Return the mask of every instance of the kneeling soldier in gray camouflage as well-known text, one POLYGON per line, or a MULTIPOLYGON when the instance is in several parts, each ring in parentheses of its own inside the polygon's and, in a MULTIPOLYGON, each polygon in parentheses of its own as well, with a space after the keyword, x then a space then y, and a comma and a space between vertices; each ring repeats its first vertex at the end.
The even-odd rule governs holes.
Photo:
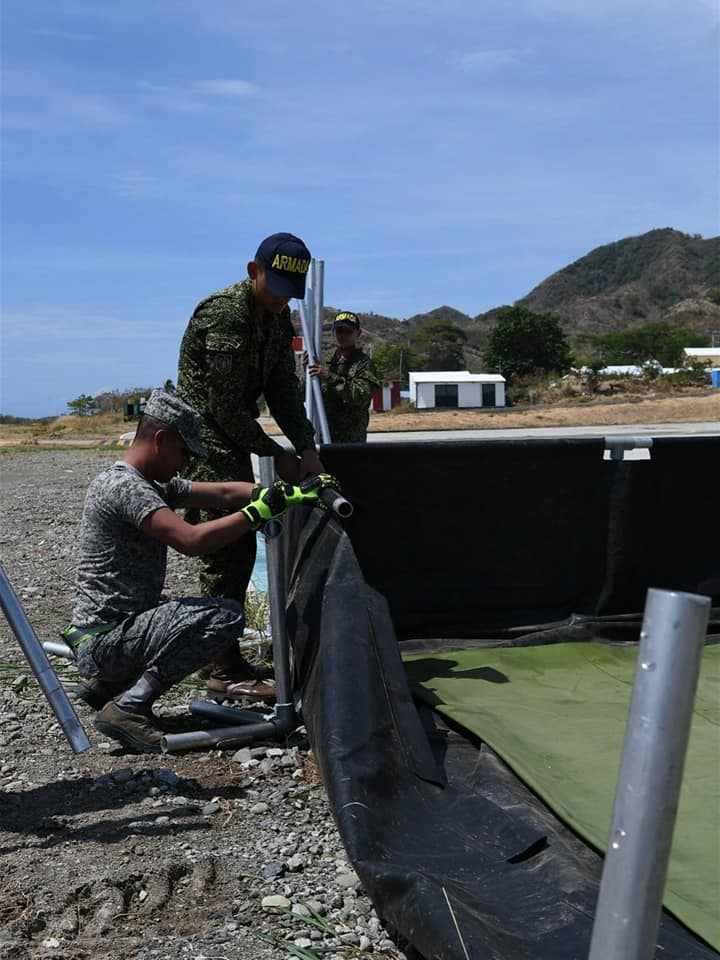
MULTIPOLYGON (((122 459, 99 475, 88 487, 81 524, 73 622, 62 634, 74 651, 82 680, 77 693, 98 711, 94 724, 100 732, 139 752, 160 752, 162 732, 151 709, 158 696, 208 662, 236 648, 244 626, 243 606, 225 598, 184 598, 162 602, 168 545, 187 556, 207 555, 259 529, 262 524, 283 514, 290 504, 317 503, 318 493, 331 478, 317 477, 299 487, 279 481, 266 489, 247 482, 192 482, 179 476, 192 457, 206 454, 200 440, 201 415, 173 395, 153 390, 140 421, 133 444, 122 459), (215 508, 236 511, 199 525, 188 524, 173 509, 186 506, 215 508)), ((248 681, 246 694, 257 699, 272 699, 273 688, 257 679, 248 681)), ((254 675, 252 665, 246 664, 249 677, 254 675)))

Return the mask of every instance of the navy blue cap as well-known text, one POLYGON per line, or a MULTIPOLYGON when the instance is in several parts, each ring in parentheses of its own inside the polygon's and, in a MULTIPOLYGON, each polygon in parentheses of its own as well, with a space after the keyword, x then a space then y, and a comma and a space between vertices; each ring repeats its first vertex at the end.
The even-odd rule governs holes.
POLYGON ((276 233, 263 240, 258 249, 254 259, 264 267, 267 285, 272 294, 279 297, 293 297, 299 299, 304 299, 306 278, 310 266, 311 254, 301 239, 289 233, 276 233))

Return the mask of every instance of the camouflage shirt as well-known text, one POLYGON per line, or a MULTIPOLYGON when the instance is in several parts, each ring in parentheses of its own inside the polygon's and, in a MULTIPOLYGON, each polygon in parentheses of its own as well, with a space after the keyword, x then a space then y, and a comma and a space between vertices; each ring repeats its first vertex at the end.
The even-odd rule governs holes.
POLYGON ((204 416, 203 439, 211 458, 239 452, 253 452, 261 456, 276 456, 281 450, 281 446, 265 434, 257 421, 259 414, 257 401, 263 394, 271 413, 285 435, 298 451, 314 448, 314 430, 305 413, 302 391, 296 373, 292 346, 293 330, 288 307, 276 316, 267 312, 258 319, 250 278, 211 295, 197 306, 185 331, 180 350, 177 394, 204 416))
POLYGON ((72 621, 74 625, 86 627, 118 621, 131 614, 147 610, 159 604, 166 573, 167 546, 143 533, 139 528, 146 517, 159 508, 173 507, 191 492, 191 481, 177 477, 165 484, 151 482, 132 466, 121 460, 94 479, 87 489, 80 530, 75 602, 72 621))
POLYGON ((328 373, 321 383, 330 433, 333 442, 365 442, 369 420, 369 407, 372 397, 381 385, 372 359, 357 347, 348 358, 343 358, 339 351, 335 351, 332 356, 328 356, 325 361, 328 373))

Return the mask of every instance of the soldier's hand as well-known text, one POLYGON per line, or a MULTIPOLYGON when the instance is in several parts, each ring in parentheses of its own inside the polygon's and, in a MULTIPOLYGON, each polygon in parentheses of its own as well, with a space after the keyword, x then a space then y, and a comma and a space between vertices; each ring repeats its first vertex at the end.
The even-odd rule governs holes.
POLYGON ((289 506, 304 502, 313 505, 318 502, 319 487, 316 485, 309 485, 304 482, 298 485, 284 484, 284 493, 287 505, 289 506))
POLYGON ((297 479, 293 482, 299 482, 309 475, 318 475, 326 472, 314 449, 302 450, 297 479))
POLYGON ((294 455, 287 451, 283 451, 274 458, 275 467, 278 475, 283 481, 290 483, 296 483, 301 478, 300 469, 300 460, 294 455))
POLYGON ((279 517, 286 511, 288 503, 285 494, 284 488, 289 485, 277 481, 270 487, 263 487, 259 485, 253 488, 249 503, 240 511, 247 519, 253 531, 257 530, 263 523, 279 517))
POLYGON ((317 490, 318 494, 324 489, 331 488, 337 492, 341 492, 341 485, 339 480, 331 474, 325 472, 314 475, 309 475, 302 480, 300 484, 301 489, 309 491, 312 490, 317 490))

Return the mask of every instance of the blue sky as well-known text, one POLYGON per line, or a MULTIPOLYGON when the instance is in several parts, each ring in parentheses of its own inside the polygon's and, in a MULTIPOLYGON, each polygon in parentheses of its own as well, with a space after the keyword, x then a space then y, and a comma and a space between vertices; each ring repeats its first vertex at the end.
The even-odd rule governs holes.
POLYGON ((666 225, 708 237, 718 234, 718 11, 711 0, 357 0, 266 0, 262 4, 240 0, 5 0, 2 27, 2 413, 24 416, 60 414, 77 395, 175 380, 178 344, 196 301, 245 275, 245 265, 264 235, 283 229, 299 234, 325 265, 325 304, 403 318, 446 304, 473 315, 520 298, 546 277, 601 244, 666 225))

